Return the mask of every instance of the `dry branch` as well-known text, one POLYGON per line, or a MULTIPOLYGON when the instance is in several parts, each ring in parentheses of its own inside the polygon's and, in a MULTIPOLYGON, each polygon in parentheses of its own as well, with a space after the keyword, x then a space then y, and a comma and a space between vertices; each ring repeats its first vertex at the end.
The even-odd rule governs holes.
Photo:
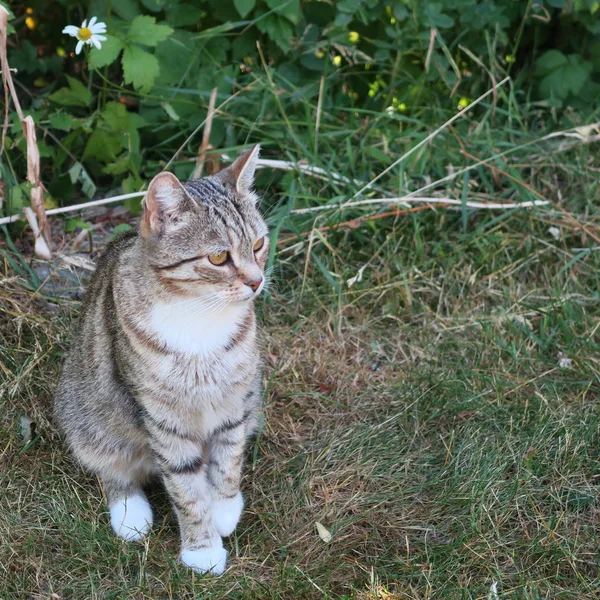
POLYGON ((8 61, 6 45, 7 41, 8 11, 0 5, 0 58, 5 96, 5 119, 2 137, 2 150, 4 146, 4 139, 8 121, 8 90, 9 90, 26 139, 27 151, 27 178, 31 186, 31 205, 34 212, 25 211, 26 217, 34 232, 35 240, 35 252, 40 258, 49 259, 51 255, 49 244, 50 240, 50 227, 46 217, 44 202, 44 191, 40 179, 40 159, 35 132, 35 125, 32 116, 25 117, 22 111, 14 85, 8 61))
POLYGON ((207 150, 212 148, 209 143, 215 109, 215 105, 218 88, 213 88, 210 96, 208 110, 204 128, 202 141, 200 146, 195 169, 192 176, 192 179, 197 179, 202 177, 204 165, 208 158, 211 162, 207 170, 209 175, 214 174, 214 154, 207 155, 207 150))
POLYGON ((547 205, 551 204, 548 200, 544 200, 517 202, 506 202, 502 203, 492 202, 468 201, 464 202, 460 199, 428 197, 417 197, 405 196, 403 197, 377 198, 358 201, 335 205, 326 205, 301 209, 294 209, 289 212, 296 214, 303 214, 327 210, 343 209, 360 206, 392 204, 402 204, 407 205, 411 203, 421 203, 435 205, 463 205, 468 208, 494 210, 503 209, 522 208, 547 205))

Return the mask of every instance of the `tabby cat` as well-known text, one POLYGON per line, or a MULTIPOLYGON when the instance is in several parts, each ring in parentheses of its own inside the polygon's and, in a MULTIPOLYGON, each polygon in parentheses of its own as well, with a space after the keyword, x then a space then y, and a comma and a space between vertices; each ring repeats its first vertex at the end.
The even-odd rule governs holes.
POLYGON ((162 172, 152 180, 146 196, 139 231, 122 234, 107 246, 86 292, 77 333, 63 371, 55 399, 55 414, 71 449, 82 465, 101 479, 108 504, 114 533, 126 540, 138 540, 148 533, 152 525, 152 510, 141 487, 153 474, 161 476, 178 518, 181 538, 181 562, 199 572, 219 574, 225 570, 226 552, 221 539, 234 531, 244 509, 240 485, 245 441, 256 427, 261 403, 261 367, 253 301, 264 287, 264 269, 269 247, 266 224, 257 211, 257 196, 252 190, 259 149, 257 145, 218 174, 182 184, 172 173, 162 172))

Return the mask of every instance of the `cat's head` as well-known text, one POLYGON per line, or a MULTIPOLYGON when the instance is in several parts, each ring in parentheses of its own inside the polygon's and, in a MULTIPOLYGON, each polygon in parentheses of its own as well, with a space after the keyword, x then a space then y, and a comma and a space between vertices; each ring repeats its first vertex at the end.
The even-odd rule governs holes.
POLYGON ((230 166, 215 175, 182 183, 171 173, 163 172, 156 176, 150 184, 144 203, 144 213, 140 226, 144 254, 162 290, 177 296, 197 297, 205 296, 209 304, 214 298, 214 304, 245 301, 256 297, 264 287, 264 269, 268 254, 269 243, 267 226, 257 208, 257 196, 252 189, 259 151, 258 145, 241 156, 230 166))

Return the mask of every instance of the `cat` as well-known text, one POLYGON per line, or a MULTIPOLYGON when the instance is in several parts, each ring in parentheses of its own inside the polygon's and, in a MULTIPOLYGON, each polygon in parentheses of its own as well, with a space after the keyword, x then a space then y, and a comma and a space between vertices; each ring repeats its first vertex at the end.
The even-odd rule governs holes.
POLYGON ((161 172, 150 182, 138 231, 123 233, 108 245, 89 284, 80 313, 78 329, 64 367, 55 398, 55 417, 74 455, 85 468, 100 478, 109 507, 111 524, 116 534, 126 540, 141 540, 152 527, 152 510, 141 487, 151 476, 161 476, 180 524, 181 562, 199 573, 221 574, 225 570, 227 554, 221 538, 232 534, 244 509, 240 483, 246 438, 255 431, 260 415, 262 388, 261 362, 253 301, 264 287, 269 244, 267 227, 257 208, 258 197, 252 189, 259 151, 258 145, 217 174, 182 184, 171 172, 161 172))

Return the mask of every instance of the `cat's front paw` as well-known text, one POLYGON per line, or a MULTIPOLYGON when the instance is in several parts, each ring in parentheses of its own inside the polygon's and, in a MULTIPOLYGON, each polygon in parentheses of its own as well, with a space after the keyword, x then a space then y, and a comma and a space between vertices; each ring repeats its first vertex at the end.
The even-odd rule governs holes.
POLYGON ((213 501, 211 508, 213 523, 219 535, 224 537, 229 536, 235 529, 240 519, 244 505, 242 493, 238 492, 233 498, 222 499, 213 501))
POLYGON ((151 529, 153 520, 151 508, 145 496, 141 494, 137 494, 111 503, 109 507, 110 512, 111 524, 116 535, 128 541, 136 541, 144 537, 151 529))
POLYGON ((227 552, 221 545, 207 548, 192 550, 182 550, 180 558, 181 562, 186 566, 201 574, 208 573, 214 575, 220 575, 225 571, 227 552))

